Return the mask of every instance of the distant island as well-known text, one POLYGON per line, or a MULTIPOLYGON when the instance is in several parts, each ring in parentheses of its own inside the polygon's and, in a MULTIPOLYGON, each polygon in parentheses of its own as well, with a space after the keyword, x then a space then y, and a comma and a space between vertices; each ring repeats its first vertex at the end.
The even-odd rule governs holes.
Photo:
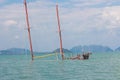
POLYGON ((76 46, 69 50, 75 53, 88 52, 98 53, 101 52, 111 52, 115 51, 110 48, 106 46, 96 45, 91 45, 87 46, 76 46))
POLYGON ((8 54, 6 55, 13 54, 22 54, 29 53, 31 52, 27 49, 17 48, 9 48, 11 49, 2 50, 1 49, 0 54, 8 54))
MULTIPOLYGON (((64 49, 63 47, 63 52, 66 53, 73 53, 73 52, 67 49, 64 49)), ((60 53, 60 48, 58 48, 51 53, 60 53)))
MULTIPOLYGON (((88 45, 90 46, 87 45, 83 46, 79 45, 79 46, 72 47, 72 48, 68 50, 69 49, 64 49, 63 47, 63 52, 66 53, 80 53, 87 52, 98 53, 102 53, 107 52, 105 53, 109 52, 112 52, 117 51, 115 52, 120 52, 120 47, 119 47, 114 50, 113 50, 109 47, 108 46, 94 45, 88 45)), ((1 50, 0 52, 1 56, 3 54, 11 55, 12 54, 30 54, 30 50, 26 49, 18 48, 9 48, 11 49, 1 50)), ((59 53, 60 51, 60 49, 58 48, 53 51, 49 52, 44 52, 47 53, 52 53, 50 52, 55 53, 59 53)), ((43 52, 34 52, 35 54, 39 54, 43 52)))
POLYGON ((120 47, 119 47, 116 49, 114 50, 118 52, 120 51, 120 47))

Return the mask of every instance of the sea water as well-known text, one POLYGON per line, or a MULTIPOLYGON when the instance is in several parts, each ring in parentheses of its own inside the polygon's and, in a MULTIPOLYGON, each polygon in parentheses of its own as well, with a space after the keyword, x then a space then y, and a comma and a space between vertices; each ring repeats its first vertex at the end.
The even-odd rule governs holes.
POLYGON ((32 63, 29 55, 0 55, 0 80, 120 80, 120 53, 103 53, 95 54, 93 53, 90 57, 90 59, 88 60, 63 60, 65 61, 57 60, 47 60, 35 59, 32 63))

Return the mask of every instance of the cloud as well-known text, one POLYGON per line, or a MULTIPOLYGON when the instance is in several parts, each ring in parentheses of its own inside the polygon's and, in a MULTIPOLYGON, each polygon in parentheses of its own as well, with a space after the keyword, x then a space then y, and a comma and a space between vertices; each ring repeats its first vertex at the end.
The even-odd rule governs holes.
MULTIPOLYGON (((110 36, 118 39, 117 36, 120 35, 119 31, 120 21, 120 15, 119 17, 120 11, 120 6, 112 5, 113 1, 105 0, 90 0, 92 1, 86 0, 69 0, 64 2, 59 3, 59 14, 60 18, 61 26, 64 42, 65 47, 70 47, 75 45, 73 44, 85 44, 85 43, 89 44, 94 43, 92 44, 99 43, 104 44, 108 44, 109 41, 107 42, 106 38, 112 34, 114 35, 110 36), (96 36, 99 40, 96 41, 96 36), (101 41, 100 41, 101 38, 103 40, 101 41)), ((48 1, 47 3, 43 0, 42 1, 38 0, 31 2, 28 3, 28 5, 29 19, 31 28, 31 32, 33 39, 33 43, 35 46, 39 43, 41 43, 41 45, 39 45, 38 49, 40 48, 49 50, 60 46, 57 45, 59 45, 58 41, 59 41, 58 37, 58 33, 56 33, 57 29, 57 24, 55 4, 57 4, 51 1, 48 1), (37 43, 35 43, 35 40, 37 40, 37 43), (53 45, 54 43, 54 47, 53 45)), ((18 34, 24 34, 20 32, 25 30, 23 29, 26 28, 25 12, 23 4, 10 4, 12 5, 8 5, 1 8, 0 13, 0 24, 2 25, 0 28, 4 28, 12 26, 16 27, 13 32, 13 28, 9 28, 9 32, 11 33, 11 37, 13 33, 14 34, 15 31, 18 32, 16 37, 14 38, 18 39, 20 35, 18 34)), ((4 29, 1 29, 2 32, 4 32, 4 29)), ((110 40, 112 41, 113 39, 111 38, 110 40)), ((9 36, 10 34, 6 34, 9 36)))
POLYGON ((4 25, 7 26, 12 26, 17 25, 17 22, 14 20, 8 20, 4 22, 4 25))
POLYGON ((6 1, 4 0, 0 0, 0 4, 4 3, 6 1))
POLYGON ((19 38, 19 36, 17 35, 14 37, 17 41, 19 38))
POLYGON ((106 27, 110 29, 112 28, 116 28, 120 26, 120 14, 119 16, 120 12, 120 6, 115 6, 111 7, 108 7, 104 8, 101 16, 103 21, 106 22, 104 23, 108 25, 106 27))

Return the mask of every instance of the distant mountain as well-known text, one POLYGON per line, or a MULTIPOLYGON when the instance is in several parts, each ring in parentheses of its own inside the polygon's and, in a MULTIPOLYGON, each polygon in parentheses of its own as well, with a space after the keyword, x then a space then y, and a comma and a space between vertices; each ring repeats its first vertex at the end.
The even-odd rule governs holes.
POLYGON ((96 45, 90 45, 88 46, 78 46, 74 47, 69 51, 73 51, 71 52, 75 53, 88 52, 88 51, 93 52, 112 52, 114 51, 110 48, 106 46, 96 45))
MULTIPOLYGON (((70 50, 66 49, 63 48, 63 52, 66 53, 72 53, 70 50)), ((59 48, 55 50, 54 49, 53 53, 60 53, 60 48, 59 48)))
POLYGON ((120 51, 120 47, 119 47, 116 49, 114 50, 118 52, 120 51))
MULTIPOLYGON (((63 48, 63 52, 66 53, 76 53, 89 52, 95 52, 93 53, 98 52, 98 53, 101 52, 113 52, 113 50, 110 48, 106 46, 96 45, 91 45, 87 46, 76 46, 71 49, 70 50, 66 49, 63 48)), ((16 48, 9 48, 11 49, 2 50, 1 49, 0 54, 27 54, 25 53, 30 54, 30 50, 26 49, 16 48)), ((60 48, 57 48, 59 49, 55 49, 55 50, 51 52, 56 53, 56 52, 59 53, 60 52, 60 48)), ((50 52, 34 52, 34 54, 47 53, 52 53, 50 52)), ((120 47, 118 47, 115 51, 120 51, 120 47)))
POLYGON ((6 50, 2 50, 1 49, 0 54, 23 54, 30 53, 30 51, 26 49, 16 48, 11 48, 6 50))

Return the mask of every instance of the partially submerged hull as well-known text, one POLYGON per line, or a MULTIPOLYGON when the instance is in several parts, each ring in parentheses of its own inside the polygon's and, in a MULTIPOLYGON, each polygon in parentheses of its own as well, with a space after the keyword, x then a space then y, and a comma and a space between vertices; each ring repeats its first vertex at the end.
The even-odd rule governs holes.
POLYGON ((87 52, 89 53, 83 53, 82 56, 79 54, 78 55, 74 57, 67 58, 65 59, 74 60, 85 60, 89 59, 89 56, 93 53, 87 52))

